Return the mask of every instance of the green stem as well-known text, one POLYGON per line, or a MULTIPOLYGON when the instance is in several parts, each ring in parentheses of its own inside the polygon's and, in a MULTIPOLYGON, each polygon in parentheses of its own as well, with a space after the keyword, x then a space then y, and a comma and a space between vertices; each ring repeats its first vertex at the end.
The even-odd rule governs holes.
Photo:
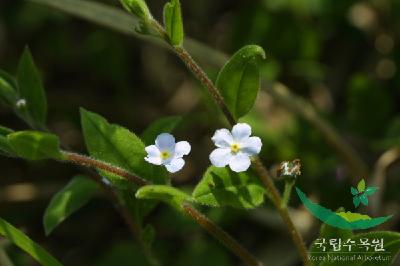
MULTIPOLYGON (((271 179, 267 170, 257 157, 254 161, 255 169, 261 180, 270 192, 272 197, 273 202, 291 235, 294 243, 302 259, 304 265, 311 265, 310 261, 309 261, 307 249, 301 235, 297 230, 293 222, 290 217, 287 207, 282 205, 282 199, 280 193, 271 179)), ((230 124, 235 126, 236 121, 224 102, 223 98, 214 84, 208 77, 204 70, 200 67, 183 47, 179 47, 171 46, 174 51, 188 68, 210 93, 215 102, 221 109, 230 124)), ((154 22, 157 31, 162 35, 163 35, 165 31, 159 23, 154 22)))
POLYGON ((293 187, 294 187, 295 181, 294 179, 289 179, 291 180, 285 180, 285 185, 283 194, 282 199, 282 204, 285 208, 288 205, 291 195, 293 187))
MULTIPOLYGON (((252 255, 226 232, 215 224, 205 216, 195 209, 187 203, 183 206, 183 211, 196 222, 205 229, 213 236, 220 241, 249 266, 263 265, 255 259, 253 255, 252 255)), ((102 161, 91 158, 80 154, 63 151, 64 159, 65 161, 86 167, 103 170, 112 173, 116 174, 129 180, 139 187, 152 184, 150 182, 125 170, 102 161)), ((129 214, 124 209, 120 209, 123 215, 126 219, 126 221, 130 223, 130 219, 127 219, 129 214)), ((137 234, 138 230, 135 225, 129 223, 131 231, 137 234)))
MULTIPOLYGON (((160 265, 149 246, 143 241, 142 235, 143 231, 140 225, 134 221, 132 215, 127 208, 125 202, 113 187, 107 185, 102 181, 102 177, 95 173, 90 173, 89 175, 105 192, 110 201, 114 203, 115 208, 122 218, 133 236, 137 240, 142 251, 149 265, 156 266, 160 265)), ((95 169, 101 169, 111 173, 113 173, 132 181, 133 179, 135 184, 146 184, 148 182, 124 170, 119 168, 83 155, 64 151, 63 154, 66 160, 80 166, 88 167, 95 169)))
POLYGON ((245 265, 254 266, 261 266, 262 264, 248 251, 242 247, 239 243, 223 230, 204 215, 198 211, 190 205, 185 202, 182 207, 186 214, 194 220, 207 231, 216 238, 220 240, 224 245, 239 257, 247 264, 245 265))
POLYGON ((308 251, 302 238, 302 237, 296 228, 293 222, 290 217, 289 212, 286 205, 282 204, 283 202, 282 198, 279 191, 274 184, 267 170, 262 163, 259 158, 253 158, 253 167, 257 173, 263 183, 267 188, 270 192, 273 203, 277 209, 281 217, 286 225, 294 243, 300 255, 304 265, 310 266, 312 265, 309 259, 308 255, 308 251))

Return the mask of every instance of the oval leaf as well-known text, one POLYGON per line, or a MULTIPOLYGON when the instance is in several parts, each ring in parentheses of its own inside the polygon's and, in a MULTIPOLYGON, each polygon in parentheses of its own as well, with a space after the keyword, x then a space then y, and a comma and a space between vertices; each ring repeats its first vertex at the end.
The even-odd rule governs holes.
POLYGON ((360 193, 364 192, 366 186, 365 181, 363 178, 359 183, 358 182, 357 188, 359 192, 360 193))
POLYGON ((244 209, 254 208, 261 204, 264 200, 264 196, 265 190, 258 178, 255 177, 250 171, 239 173, 235 173, 226 168, 219 168, 212 166, 207 170, 202 179, 196 187, 192 195, 195 201, 201 204, 216 207, 227 205, 239 208, 246 208, 244 209))
POLYGON ((364 194, 363 194, 359 196, 359 198, 362 204, 366 206, 368 206, 368 199, 366 195, 364 194))
POLYGON ((351 187, 351 194, 354 195, 354 196, 359 194, 357 189, 353 187, 351 187))
POLYGON ((179 123, 182 119, 181 117, 177 116, 170 116, 172 117, 167 117, 157 120, 148 126, 142 134, 141 137, 143 141, 146 145, 149 145, 154 144, 156 138, 159 134, 164 133, 171 133, 179 123))
POLYGON ((370 196, 374 194, 378 189, 378 187, 367 187, 364 193, 366 196, 370 196))
POLYGON ((181 204, 190 198, 190 196, 174 187, 163 185, 150 185, 141 187, 137 192, 135 196, 139 199, 154 199, 162 201, 166 203, 179 210, 181 209, 181 204))
POLYGON ((6 221, 0 218, 0 235, 2 235, 31 256, 41 265, 46 266, 62 266, 62 264, 45 250, 40 246, 33 241, 27 236, 22 232, 10 224, 6 221))
POLYGON ((181 46, 184 37, 183 20, 182 22, 181 8, 179 0, 172 0, 164 5, 164 23, 166 31, 170 41, 171 45, 176 46, 181 46))
POLYGON ((46 122, 47 108, 47 103, 44 89, 38 72, 30 52, 26 47, 19 62, 17 74, 17 80, 19 92, 19 98, 26 100, 26 107, 29 117, 25 117, 26 122, 27 122, 33 126, 44 127, 46 122))
POLYGON ((359 196, 354 196, 353 199, 353 203, 356 209, 358 206, 359 206, 361 201, 359 196))
POLYGON ((216 85, 220 91, 228 108, 236 119, 238 119, 248 113, 251 109, 256 99, 260 84, 259 66, 260 60, 265 58, 265 52, 261 47, 254 45, 250 45, 244 47, 237 51, 221 70, 217 78, 216 85))
POLYGON ((7 139, 16 155, 28 160, 56 159, 62 160, 63 156, 60 150, 58 137, 52 134, 34 131, 21 131, 13 133, 7 135, 7 139))
POLYGON ((46 209, 43 219, 43 222, 46 235, 48 235, 61 223, 69 216, 76 211, 82 207, 96 194, 98 190, 98 186, 96 182, 84 176, 75 176, 64 188, 54 195, 46 209))
MULTIPOLYGON (((81 121, 86 145, 91 156, 95 158, 109 163, 131 172, 143 178, 158 184, 165 183, 168 177, 166 170, 159 166, 153 166, 144 160, 147 154, 143 142, 134 134, 128 130, 120 126, 108 123, 106 119, 94 113, 85 110, 81 107, 81 121)), ((107 177, 112 182, 120 188, 131 188, 131 182, 119 176, 102 171, 100 171, 102 175, 107 177)))

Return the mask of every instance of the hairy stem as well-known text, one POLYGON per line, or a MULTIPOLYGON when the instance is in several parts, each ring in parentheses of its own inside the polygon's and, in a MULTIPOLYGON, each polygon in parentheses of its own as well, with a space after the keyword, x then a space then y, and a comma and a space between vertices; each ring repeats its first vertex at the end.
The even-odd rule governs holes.
POLYGON ((287 206, 289 202, 293 187, 295 183, 295 182, 294 178, 293 180, 285 180, 285 185, 282 200, 282 205, 287 206))
MULTIPOLYGON (((250 253, 226 232, 215 224, 205 216, 191 206, 187 202, 183 207, 184 212, 213 236, 221 242, 248 265, 250 266, 261 265, 250 253)), ((116 174, 129 180, 139 187, 152 184, 150 182, 125 170, 102 161, 91 158, 80 154, 63 151, 64 159, 69 162, 82 166, 107 171, 107 172, 116 174)), ((135 235, 139 232, 136 224, 132 223, 129 212, 124 208, 117 206, 123 217, 128 224, 131 230, 135 235)), ((115 195, 115 191, 110 191, 110 193, 115 195)), ((100 182, 104 185, 100 179, 100 182)), ((109 189, 108 185, 106 188, 109 189)))
POLYGON ((181 206, 187 215, 188 215, 213 236, 218 239, 229 249, 244 261, 246 265, 253 266, 261 266, 262 264, 250 253, 245 249, 234 239, 228 234, 209 219, 204 215, 190 205, 185 203, 181 206))
POLYGON ((132 234, 138 242, 141 249, 150 265, 155 266, 161 265, 160 264, 153 254, 149 246, 143 241, 142 234, 142 229, 138 223, 134 221, 133 217, 129 210, 128 210, 124 201, 113 187, 106 184, 102 181, 102 177, 97 174, 90 175, 101 187, 105 191, 107 196, 115 205, 116 209, 122 218, 132 234))
POLYGON ((63 154, 66 160, 82 166, 90 167, 95 169, 99 169, 118 175, 127 179, 139 186, 147 185, 150 183, 142 178, 116 166, 113 166, 105 162, 101 161, 82 155, 76 153, 68 152, 64 151, 63 154))
MULTIPOLYGON (((283 203, 280 193, 270 177, 268 172, 260 160, 257 157, 254 161, 255 169, 261 180, 270 192, 273 200, 273 202, 290 233, 300 255, 305 266, 306 265, 311 265, 308 256, 307 249, 301 236, 290 217, 287 207, 283 203)), ((202 69, 193 59, 183 47, 173 47, 174 50, 179 57, 191 71, 208 90, 213 98, 224 114, 231 125, 234 125, 236 122, 232 115, 227 108, 218 90, 202 69)))
POLYGON ((280 215, 287 227, 289 231, 293 241, 302 259, 304 265, 311 265, 308 256, 308 252, 302 237, 296 228, 293 222, 290 217, 287 207, 283 202, 282 198, 279 191, 274 184, 267 170, 262 163, 259 158, 253 158, 253 166, 260 178, 263 183, 267 188, 270 192, 272 200, 280 215))

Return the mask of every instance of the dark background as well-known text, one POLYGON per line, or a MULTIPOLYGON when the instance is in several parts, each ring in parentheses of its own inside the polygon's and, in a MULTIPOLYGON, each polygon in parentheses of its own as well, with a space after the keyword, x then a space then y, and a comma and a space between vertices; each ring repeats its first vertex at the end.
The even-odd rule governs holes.
MULTIPOLYGON (((389 150, 400 146, 400 73, 399 68, 400 0, 347 1, 341 0, 188 1, 182 0, 186 34, 230 55, 245 44, 259 44, 266 50, 268 59, 260 71, 265 79, 284 83, 294 93, 307 99, 324 119, 330 122, 345 140, 357 150, 373 172, 380 156, 389 150)), ((73 150, 86 153, 79 124, 79 107, 84 107, 139 134, 153 121, 166 115, 183 115, 184 119, 176 132, 177 138, 191 141, 193 148, 184 170, 173 177, 173 184, 191 189, 198 181, 209 163, 208 154, 213 148, 210 138, 215 129, 226 126, 208 96, 176 57, 168 51, 147 42, 123 35, 46 7, 22 1, 2 0, 0 4, 0 68, 15 74, 19 56, 28 44, 43 78, 48 98, 49 112, 48 126, 73 150)), ((22 229, 31 237, 45 247, 66 265, 145 265, 144 259, 112 205, 103 197, 96 198, 68 219, 47 238, 42 226, 42 215, 52 195, 64 186, 72 176, 79 173, 76 168, 52 161, 33 163, 2 157, 0 161, 0 216, 22 229)), ((332 209, 341 206, 353 210, 349 188, 352 179, 364 178, 351 176, 347 168, 317 130, 304 120, 273 101, 265 91, 261 91, 255 109, 244 120, 252 125, 256 135, 263 138, 262 159, 271 166, 285 160, 300 158, 303 164, 303 174, 298 181, 299 185, 323 205, 332 209)), ((162 204, 146 219, 156 227, 157 240, 155 246, 156 253, 166 265, 239 265, 237 259, 190 220, 162 204)), ((202 210, 269 265, 299 265, 296 253, 280 219, 267 202, 255 211, 241 211, 230 208, 202 210)), ((398 214, 399 208, 400 164, 394 163, 387 169, 383 203, 379 209, 380 213, 398 214)), ((292 197, 293 217, 309 244, 317 236, 319 223, 300 207, 297 198, 292 197)), ((10 110, 0 105, 0 124, 18 130, 27 128, 10 110)), ((15 265, 35 265, 28 256, 1 240, 15 265)), ((164 1, 148 1, 153 14, 160 19, 164 1)), ((395 216, 383 229, 399 230, 398 220, 395 216)), ((212 77, 216 76, 218 69, 207 69, 212 77)), ((118 7, 117 1, 102 1, 118 7)), ((371 183, 374 177, 369 176, 366 183, 371 183)))

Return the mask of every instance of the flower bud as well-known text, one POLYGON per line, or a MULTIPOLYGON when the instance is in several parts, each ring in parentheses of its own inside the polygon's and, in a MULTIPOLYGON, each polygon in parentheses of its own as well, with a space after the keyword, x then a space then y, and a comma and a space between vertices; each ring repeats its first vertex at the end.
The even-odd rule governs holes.
POLYGON ((145 1, 143 0, 120 0, 124 8, 131 13, 137 16, 142 20, 147 21, 152 18, 151 14, 145 1))

